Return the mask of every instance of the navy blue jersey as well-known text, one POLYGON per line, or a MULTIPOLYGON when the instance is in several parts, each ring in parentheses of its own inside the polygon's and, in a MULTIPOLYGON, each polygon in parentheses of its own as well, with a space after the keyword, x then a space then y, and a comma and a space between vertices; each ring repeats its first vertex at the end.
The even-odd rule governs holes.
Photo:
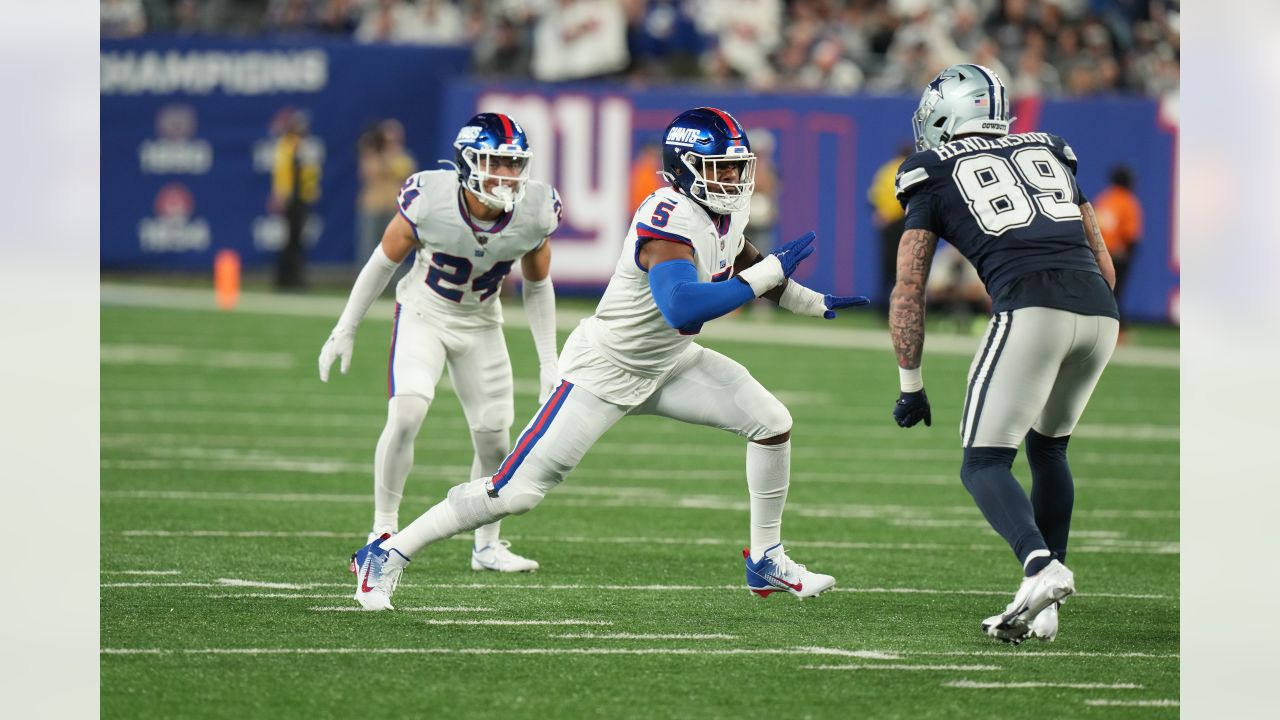
POLYGON ((998 311, 1033 305, 1055 307, 1085 314, 1117 315, 1114 300, 1100 272, 1084 231, 1079 205, 1084 199, 1075 179, 1076 155, 1061 137, 1037 132, 995 137, 973 135, 910 156, 901 164, 896 182, 897 197, 906 211, 905 228, 930 230, 957 248, 974 266, 993 299, 993 308, 998 311), (1053 283, 1026 277, 1045 273, 1054 275, 1053 283))

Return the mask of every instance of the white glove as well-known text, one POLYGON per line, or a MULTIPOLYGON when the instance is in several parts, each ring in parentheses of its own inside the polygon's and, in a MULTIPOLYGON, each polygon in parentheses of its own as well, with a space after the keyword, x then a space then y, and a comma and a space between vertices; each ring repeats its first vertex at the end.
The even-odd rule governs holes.
POLYGON ((347 374, 350 366, 353 352, 355 332, 339 328, 335 328, 323 346, 319 358, 319 372, 321 381, 327 383, 331 366, 337 358, 341 359, 340 370, 343 375, 347 374))
POLYGON ((539 405, 545 403, 560 380, 558 364, 552 363, 544 363, 540 365, 540 377, 538 399, 539 405))

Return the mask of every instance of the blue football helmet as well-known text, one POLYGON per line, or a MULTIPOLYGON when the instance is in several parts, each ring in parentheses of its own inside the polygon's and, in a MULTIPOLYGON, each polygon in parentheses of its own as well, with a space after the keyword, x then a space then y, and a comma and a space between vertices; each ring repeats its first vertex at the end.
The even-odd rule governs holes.
POLYGON ((663 142, 663 178, 714 213, 723 215, 745 210, 749 205, 754 189, 754 175, 756 156, 752 153, 746 133, 738 122, 729 114, 716 108, 704 107, 684 112, 677 116, 666 129, 663 142))
POLYGON ((523 199, 532 155, 525 130, 506 114, 482 113, 474 116, 459 130, 454 143, 456 166, 460 181, 464 187, 489 207, 509 212, 523 199))

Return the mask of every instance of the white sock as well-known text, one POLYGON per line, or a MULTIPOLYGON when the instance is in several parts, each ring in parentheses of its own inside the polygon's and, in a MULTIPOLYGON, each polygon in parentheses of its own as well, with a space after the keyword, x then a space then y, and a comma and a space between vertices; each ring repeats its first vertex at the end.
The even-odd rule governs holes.
MULTIPOLYGON (((509 452, 509 429, 501 431, 471 431, 475 453, 471 470, 471 478, 489 477, 493 475, 509 452)), ((499 541, 501 520, 476 528, 474 532, 474 549, 480 549, 499 541)))
POLYGON ((373 528, 375 532, 395 532, 398 528, 398 512, 403 496, 404 487, 414 459, 414 441, 429 406, 429 400, 416 396, 397 396, 390 399, 388 406, 388 421, 377 443, 374 462, 374 511, 373 528))
POLYGON ((750 555, 753 562, 757 562, 766 550, 781 541, 780 534, 781 520, 789 486, 790 456, 790 440, 778 445, 763 445, 753 442, 747 443, 746 468, 747 480, 750 497, 750 555))
POLYGON ((389 540, 383 543, 384 548, 393 549, 410 558, 429 544, 451 537, 466 529, 463 525, 457 513, 450 505, 448 499, 444 499, 416 519, 389 540))

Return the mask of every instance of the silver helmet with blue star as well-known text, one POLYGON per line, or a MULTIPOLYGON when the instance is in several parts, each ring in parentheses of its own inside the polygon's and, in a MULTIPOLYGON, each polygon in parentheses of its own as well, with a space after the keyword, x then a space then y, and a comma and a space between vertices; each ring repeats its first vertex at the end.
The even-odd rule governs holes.
POLYGON ((960 135, 972 133, 1000 136, 1008 135, 1011 120, 1005 85, 993 70, 977 64, 957 64, 946 68, 931 81, 925 89, 913 118, 913 131, 917 150, 925 150, 937 147, 960 135))

